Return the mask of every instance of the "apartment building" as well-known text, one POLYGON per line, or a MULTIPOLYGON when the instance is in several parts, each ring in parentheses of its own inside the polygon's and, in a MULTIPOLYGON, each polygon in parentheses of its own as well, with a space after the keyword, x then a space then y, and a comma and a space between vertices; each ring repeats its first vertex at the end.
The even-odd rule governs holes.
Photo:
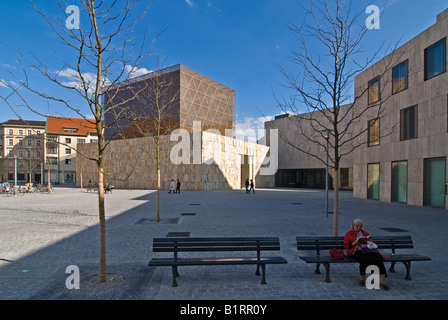
POLYGON ((42 121, 14 120, 8 120, 0 124, 0 176, 2 182, 7 181, 14 184, 15 178, 15 171, 17 167, 17 179, 20 184, 29 181, 40 183, 42 178, 43 169, 43 165, 45 157, 45 142, 44 137, 46 122, 42 121))
MULTIPOLYGON (((421 206, 430 206, 448 209, 448 162, 448 81, 447 62, 448 8, 438 15, 435 24, 356 76, 354 80, 354 97, 358 97, 353 103, 351 119, 356 119, 347 134, 357 138, 352 141, 356 148, 344 158, 341 167, 341 188, 353 188, 353 197, 421 206)), ((265 128, 279 128, 279 164, 275 183, 276 187, 310 187, 323 188, 325 181, 325 164, 291 146, 295 145, 316 155, 325 160, 324 136, 315 131, 316 141, 320 142, 317 147, 304 138, 305 131, 316 130, 316 126, 306 119, 314 119, 320 115, 304 114, 299 117, 283 115, 265 124, 265 128)), ((326 123, 321 120, 317 123, 326 123)), ((347 107, 341 106, 341 110, 347 107)))
POLYGON ((49 172, 51 182, 55 184, 76 184, 76 169, 77 145, 81 144, 97 142, 97 134, 94 121, 81 118, 57 117, 48 117, 45 130, 46 134, 46 164, 45 168, 47 173, 49 172))
POLYGON ((446 184, 447 177, 448 133, 448 84, 447 61, 448 9, 438 15, 435 24, 400 47, 355 77, 355 96, 359 96, 365 90, 367 94, 360 102, 360 109, 383 103, 386 110, 385 114, 367 113, 360 125, 361 129, 367 129, 366 134, 360 137, 366 143, 353 154, 354 164, 354 197, 396 202, 414 205, 447 208, 446 184), (385 65, 390 66, 384 71, 385 65))

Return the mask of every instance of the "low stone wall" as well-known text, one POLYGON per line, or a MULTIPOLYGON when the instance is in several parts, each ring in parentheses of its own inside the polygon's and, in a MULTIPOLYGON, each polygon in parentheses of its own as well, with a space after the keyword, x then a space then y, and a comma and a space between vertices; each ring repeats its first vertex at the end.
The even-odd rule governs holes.
MULTIPOLYGON (((177 136, 178 140, 172 142, 169 136, 160 136, 161 154, 160 159, 161 189, 168 189, 172 178, 176 183, 178 178, 182 184, 181 190, 215 190, 238 189, 244 186, 244 179, 254 179, 256 187, 273 187, 275 182, 274 175, 260 175, 260 169, 270 147, 268 147, 204 131, 191 134, 183 132, 177 136)), ((157 189, 157 174, 154 155, 155 143, 154 137, 110 141, 106 149, 104 159, 104 183, 110 182, 115 188, 134 189, 157 189)), ((77 176, 78 187, 82 183, 85 188, 90 180, 97 185, 97 169, 95 161, 87 159, 96 158, 97 150, 97 144, 78 145, 77 176)))

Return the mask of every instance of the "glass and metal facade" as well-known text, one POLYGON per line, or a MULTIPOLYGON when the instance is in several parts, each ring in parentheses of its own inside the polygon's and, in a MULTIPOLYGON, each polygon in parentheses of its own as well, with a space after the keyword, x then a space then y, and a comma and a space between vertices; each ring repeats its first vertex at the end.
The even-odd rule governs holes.
POLYGON ((180 127, 189 131, 193 130, 193 121, 201 121, 202 130, 213 129, 218 129, 223 136, 226 129, 234 129, 235 115, 235 91, 195 71, 184 66, 180 65, 180 127))
POLYGON ((118 88, 114 88, 103 94, 103 101, 107 110, 105 114, 105 135, 107 140, 121 138, 133 138, 156 134, 158 127, 161 135, 169 134, 176 129, 183 129, 193 132, 193 122, 200 121, 202 130, 215 129, 225 136, 225 129, 234 129, 235 111, 235 91, 191 69, 179 64, 132 79, 118 88))

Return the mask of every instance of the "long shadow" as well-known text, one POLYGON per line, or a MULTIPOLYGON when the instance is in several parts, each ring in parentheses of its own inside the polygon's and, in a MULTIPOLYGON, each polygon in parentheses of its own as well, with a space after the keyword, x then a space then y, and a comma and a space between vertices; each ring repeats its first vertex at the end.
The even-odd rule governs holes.
MULTIPOLYGON (((59 240, 14 261, 1 258, 0 252, 0 262, 5 265, 0 268, 0 299, 4 300, 43 299, 47 300, 60 299, 117 299, 121 300, 140 299, 151 279, 155 268, 146 267, 150 254, 151 238, 154 234, 163 233, 169 227, 167 223, 152 226, 139 226, 137 223, 140 218, 147 217, 152 208, 156 194, 152 192, 134 199, 149 201, 108 219, 106 225, 108 280, 106 284, 98 284, 97 277, 99 270, 99 228, 98 224, 88 227, 84 230, 59 240), (80 269, 80 289, 68 289, 66 285, 67 278, 75 274, 65 269, 72 264, 80 269)), ((33 234, 24 235, 24 247, 33 234)), ((42 229, 33 231, 46 232, 44 227, 36 227, 42 229)), ((89 196, 82 194, 84 202, 89 196)), ((97 201, 97 197, 92 195, 92 201, 97 201)), ((177 214, 171 212, 170 217, 177 214)), ((48 238, 54 238, 50 233, 48 238)))

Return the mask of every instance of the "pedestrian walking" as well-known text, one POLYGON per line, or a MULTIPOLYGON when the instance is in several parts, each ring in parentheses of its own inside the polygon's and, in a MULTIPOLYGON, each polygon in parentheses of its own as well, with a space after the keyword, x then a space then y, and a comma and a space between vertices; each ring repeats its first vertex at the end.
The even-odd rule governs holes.
POLYGON ((251 190, 252 190, 255 195, 254 183, 252 179, 250 181, 250 185, 249 194, 251 190))
POLYGON ((170 185, 170 189, 169 193, 171 193, 171 191, 174 195, 175 191, 175 183, 173 179, 172 178, 170 185))
POLYGON ((246 179, 245 184, 246 189, 246 193, 249 193, 249 181, 250 180, 246 179))
POLYGON ((180 179, 177 179, 176 192, 176 193, 180 193, 180 190, 181 184, 179 180, 180 179))

